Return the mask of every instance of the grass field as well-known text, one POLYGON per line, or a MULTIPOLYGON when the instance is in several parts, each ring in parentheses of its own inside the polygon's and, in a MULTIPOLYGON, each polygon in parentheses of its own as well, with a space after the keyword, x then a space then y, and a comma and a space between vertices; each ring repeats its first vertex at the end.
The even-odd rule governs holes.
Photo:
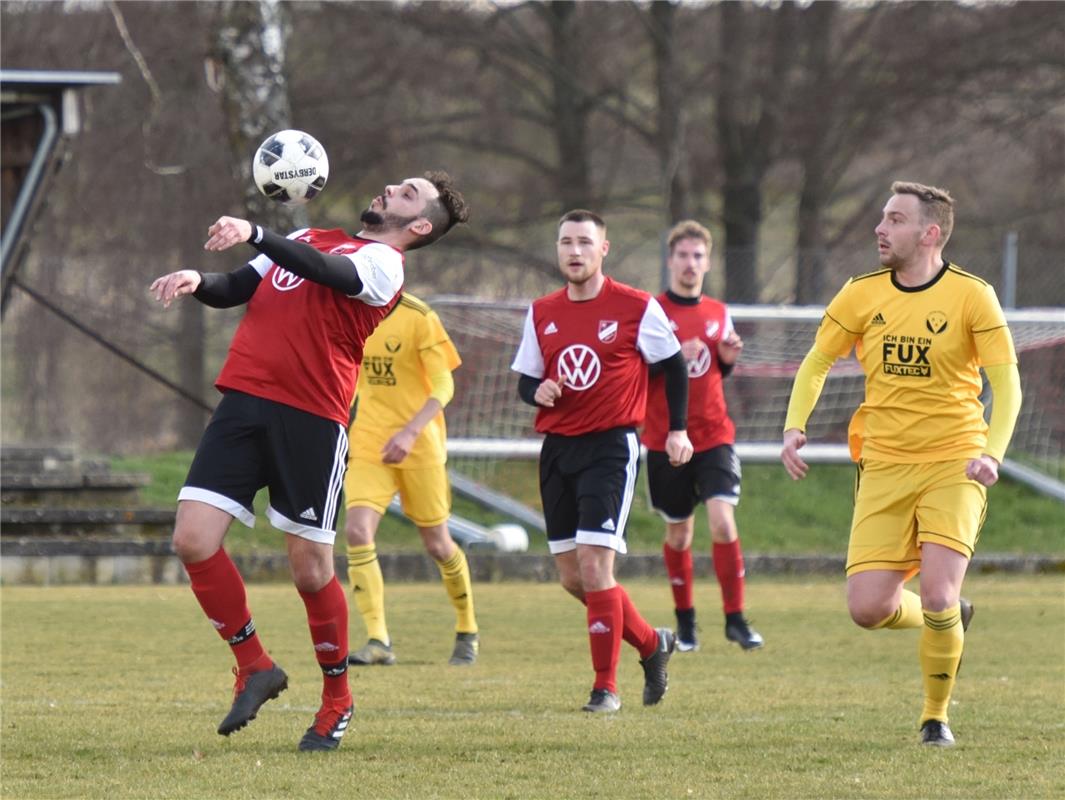
MULTIPOLYGON (((920 697, 915 632, 864 632, 847 621, 841 579, 751 579, 748 594, 751 615, 768 642, 761 652, 745 653, 725 644, 710 607, 703 613, 703 650, 673 657, 670 692, 659 707, 640 706, 641 673, 631 650, 625 648, 619 678, 624 707, 615 718, 592 717, 577 711, 592 684, 581 608, 553 584, 516 583, 475 586, 483 643, 481 660, 472 668, 447 668, 453 615, 438 584, 407 584, 388 587, 390 621, 400 662, 394 667, 352 671, 357 716, 339 752, 301 755, 295 745, 317 708, 321 677, 311 653, 302 604, 290 585, 251 585, 249 596, 263 640, 290 675, 290 690, 268 705, 248 728, 226 739, 214 733, 230 702, 229 654, 185 587, 3 587, 2 600, 2 798, 624 798, 1059 798, 1065 795, 1065 588, 1061 576, 973 577, 966 588, 977 607, 950 719, 960 744, 949 751, 916 745, 920 697)), ((633 582, 627 588, 652 623, 663 624, 672 616, 667 587, 660 582, 633 582)), ((358 621, 352 622, 353 641, 362 637, 358 621)), ((705 585, 701 597, 712 598, 716 588, 705 585)))
MULTIPOLYGON (((737 510, 737 523, 747 553, 842 555, 846 549, 851 514, 854 471, 850 466, 814 465, 805 481, 792 482, 778 464, 744 464, 742 501, 737 510)), ((1065 505, 1008 480, 1002 480, 989 491, 989 512, 979 543, 979 553, 1065 555, 1065 505)), ((188 468, 192 453, 178 452, 144 457, 116 459, 114 470, 147 472, 153 476, 153 484, 142 493, 147 504, 172 507, 188 468)), ((643 469, 627 527, 627 536, 631 552, 661 552, 662 521, 648 506, 643 469)), ((535 461, 500 461, 492 472, 493 486, 539 509, 538 487, 535 461)), ((233 552, 282 549, 280 535, 264 520, 265 492, 255 501, 259 519, 254 532, 235 524, 226 545, 233 552)), ((390 515, 382 522, 377 545, 382 551, 421 549, 421 542, 413 526, 390 515)), ((505 521, 456 496, 454 512, 487 525, 505 521)), ((696 543, 705 553, 710 549, 705 514, 696 514, 696 543)), ((544 536, 532 534, 530 550, 543 553, 547 552, 544 536)))

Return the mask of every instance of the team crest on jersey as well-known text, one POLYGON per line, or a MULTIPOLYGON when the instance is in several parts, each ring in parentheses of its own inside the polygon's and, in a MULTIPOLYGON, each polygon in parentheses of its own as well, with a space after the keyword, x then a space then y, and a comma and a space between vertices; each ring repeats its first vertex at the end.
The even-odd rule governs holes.
POLYGON ((947 317, 943 312, 937 311, 932 311, 926 319, 926 327, 931 333, 936 334, 942 333, 946 330, 948 323, 947 317))
POLYGON ((709 347, 701 340, 697 340, 698 351, 694 358, 687 361, 687 367, 689 378, 697 378, 701 377, 707 373, 710 367, 712 359, 709 347))
POLYGON ((580 344, 574 344, 563 350, 558 359, 558 365, 559 383, 576 391, 583 391, 592 387, 597 381, 601 373, 601 364, 597 354, 590 347, 580 344))
POLYGON ((712 339, 717 335, 720 329, 720 324, 716 319, 706 322, 705 331, 707 338, 712 339))
POLYGON ((298 288, 304 281, 303 277, 298 276, 286 269, 276 265, 271 277, 272 284, 278 291, 285 292, 298 288))
POLYGON ((396 353, 401 349, 402 343, 398 337, 394 336, 388 336, 385 341, 386 350, 391 353, 396 353))
POLYGON ((615 320, 600 320, 598 328, 598 339, 604 343, 610 343, 616 340, 618 330, 618 322, 615 320))

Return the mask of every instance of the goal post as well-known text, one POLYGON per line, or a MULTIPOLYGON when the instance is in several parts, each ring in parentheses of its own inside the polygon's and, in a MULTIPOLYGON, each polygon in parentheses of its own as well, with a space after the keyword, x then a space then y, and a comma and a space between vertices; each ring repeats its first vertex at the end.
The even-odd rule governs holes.
MULTIPOLYGON (((455 374, 456 396, 447 408, 448 452, 470 479, 492 486, 491 465, 500 460, 536 458, 541 442, 533 427, 534 410, 517 397, 517 375, 509 369, 520 339, 528 302, 492 300, 449 295, 432 298, 429 304, 437 311, 464 361, 455 374)), ((783 424, 795 372, 813 342, 824 307, 735 305, 728 307, 744 346, 742 358, 724 383, 729 412, 736 425, 738 456, 751 463, 777 461, 783 424)), ((1003 473, 1065 501, 1065 331, 1065 308, 1006 310, 1020 363, 1023 403, 1003 473)), ((864 376, 853 354, 833 365, 807 429, 809 441, 802 456, 811 463, 848 463, 846 430, 851 416, 864 397, 864 376)))

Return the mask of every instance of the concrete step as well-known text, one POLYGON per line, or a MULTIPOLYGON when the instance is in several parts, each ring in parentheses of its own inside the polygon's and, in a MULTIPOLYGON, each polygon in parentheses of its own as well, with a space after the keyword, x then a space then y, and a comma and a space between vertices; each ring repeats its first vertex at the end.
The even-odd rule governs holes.
POLYGON ((32 536, 103 537, 170 536, 176 514, 175 509, 129 508, 70 508, 11 506, 2 506, 0 510, 0 536, 5 542, 14 538, 32 536))
POLYGON ((152 478, 146 474, 98 474, 92 473, 72 475, 58 472, 33 474, 19 473, 5 473, 0 484, 0 501, 3 505, 22 506, 83 507, 134 506, 138 503, 140 489, 150 484, 152 478))

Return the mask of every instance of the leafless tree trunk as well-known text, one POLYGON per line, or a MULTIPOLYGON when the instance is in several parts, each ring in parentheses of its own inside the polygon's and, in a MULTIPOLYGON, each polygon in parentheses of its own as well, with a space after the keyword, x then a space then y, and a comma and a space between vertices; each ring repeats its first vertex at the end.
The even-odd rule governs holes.
POLYGON ((563 210, 591 205, 592 196, 587 149, 587 117, 589 106, 574 85, 579 81, 581 48, 571 21, 577 5, 566 0, 554 0, 544 8, 543 15, 550 29, 552 60, 554 64, 551 75, 552 95, 558 158, 558 184, 563 210))
POLYGON ((725 175, 723 193, 725 240, 726 293, 729 302, 750 303, 758 301, 758 234, 762 219, 762 183, 774 157, 782 112, 781 102, 787 91, 787 75, 795 47, 795 5, 786 1, 779 9, 757 8, 740 3, 726 2, 720 5, 720 75, 717 110, 717 125, 725 175), (765 43, 770 43, 771 50, 761 59, 765 43))
POLYGON ((673 223, 691 216, 690 183, 685 165, 685 121, 679 74, 676 37, 676 18, 677 4, 669 0, 654 0, 650 7, 652 49, 654 54, 657 101, 657 147, 663 180, 662 192, 666 199, 668 222, 673 223))
POLYGON ((285 54, 290 27, 285 8, 279 0, 260 0, 253 2, 226 0, 222 6, 215 51, 217 57, 208 64, 209 80, 213 88, 221 92, 229 133, 235 176, 242 189, 247 216, 282 233, 306 225, 306 213, 301 209, 287 207, 263 196, 256 188, 251 173, 252 157, 259 144, 271 133, 291 127, 291 110, 285 72, 285 54))
MULTIPOLYGON (((826 171, 829 166, 829 138, 819 131, 802 139, 799 156, 802 169, 802 183, 799 195, 795 303, 812 304, 820 299, 824 288, 826 259, 823 216, 830 194, 826 171)), ((836 16, 839 8, 834 2, 813 3, 804 13, 802 29, 806 30, 804 58, 804 89, 801 102, 806 109, 818 109, 822 115, 835 119, 830 110, 833 104, 830 56, 836 16)))

